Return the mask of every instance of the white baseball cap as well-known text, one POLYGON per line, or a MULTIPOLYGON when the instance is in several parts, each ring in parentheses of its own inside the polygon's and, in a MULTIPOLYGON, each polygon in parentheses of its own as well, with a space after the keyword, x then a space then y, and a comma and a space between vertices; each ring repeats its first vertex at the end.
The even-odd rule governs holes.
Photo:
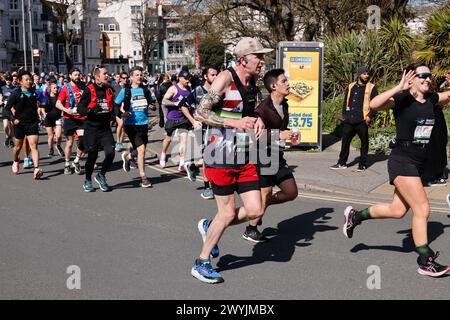
POLYGON ((264 53, 262 54, 268 53, 273 51, 273 49, 265 48, 262 45, 257 39, 249 37, 243 37, 237 44, 234 49, 234 54, 237 56, 241 56, 251 54, 259 54, 264 53))

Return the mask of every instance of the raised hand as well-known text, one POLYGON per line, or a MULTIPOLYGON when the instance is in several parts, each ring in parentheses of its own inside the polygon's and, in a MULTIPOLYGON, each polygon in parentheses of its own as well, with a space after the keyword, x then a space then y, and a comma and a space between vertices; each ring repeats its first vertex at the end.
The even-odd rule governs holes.
POLYGON ((403 73, 403 75, 398 85, 401 91, 408 90, 412 87, 413 81, 415 77, 415 71, 411 70, 407 73, 406 74, 406 69, 403 73))

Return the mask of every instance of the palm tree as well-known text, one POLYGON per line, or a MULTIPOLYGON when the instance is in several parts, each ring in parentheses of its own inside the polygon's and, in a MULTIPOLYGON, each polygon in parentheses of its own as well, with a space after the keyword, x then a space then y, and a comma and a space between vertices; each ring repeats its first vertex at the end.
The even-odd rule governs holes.
POLYGON ((411 34, 410 29, 401 21, 397 17, 393 17, 383 25, 383 26, 379 31, 379 36, 382 41, 387 48, 391 48, 388 51, 391 56, 394 60, 398 59, 402 70, 406 64, 407 65, 409 61, 404 60, 409 60, 410 52, 412 46, 413 38, 411 34))
POLYGON ((426 22, 426 27, 424 32, 417 42, 417 50, 413 56, 419 62, 427 65, 432 66, 432 72, 435 77, 443 77, 450 69, 450 3, 433 12, 426 22))

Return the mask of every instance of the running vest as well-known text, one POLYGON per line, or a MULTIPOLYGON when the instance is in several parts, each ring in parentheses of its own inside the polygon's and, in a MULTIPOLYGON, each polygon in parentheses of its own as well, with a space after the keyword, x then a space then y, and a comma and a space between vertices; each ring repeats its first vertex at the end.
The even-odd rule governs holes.
MULTIPOLYGON (((208 167, 233 168, 244 166, 249 162, 249 152, 250 136, 244 131, 239 129, 218 127, 213 127, 209 126, 207 131, 206 138, 206 148, 203 155, 205 163, 208 167)), ((217 115, 223 118, 240 119, 247 116, 255 117, 256 99, 258 93, 258 89, 253 78, 246 89, 233 68, 226 69, 231 73, 232 79, 230 87, 220 105, 214 111, 217 115)))
MULTIPOLYGON (((90 91, 91 96, 91 100, 88 106, 88 109, 93 109, 98 103, 98 101, 96 91, 94 86, 92 83, 87 86, 90 91)), ((106 88, 106 100, 109 111, 110 113, 113 109, 113 96, 111 88, 107 87, 106 88)))
MULTIPOLYGON (((365 85, 364 99, 363 102, 363 116, 364 120, 365 120, 370 111, 369 105, 370 101, 370 97, 373 89, 375 85, 369 82, 365 85)), ((352 88, 355 86, 356 82, 354 82, 349 85, 348 89, 346 105, 347 111, 350 107, 350 97, 352 88)))

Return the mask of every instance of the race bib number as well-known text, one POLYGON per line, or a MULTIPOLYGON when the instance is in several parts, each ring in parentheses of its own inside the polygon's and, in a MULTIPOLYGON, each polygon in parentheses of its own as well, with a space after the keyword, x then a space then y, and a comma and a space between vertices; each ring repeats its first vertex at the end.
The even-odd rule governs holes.
POLYGON ((434 119, 420 119, 422 120, 417 120, 417 124, 414 133, 414 142, 419 143, 428 143, 430 139, 432 131, 434 124, 434 119))
POLYGON ((147 100, 146 101, 145 97, 136 97, 136 99, 132 101, 132 105, 131 107, 132 111, 142 111, 147 109, 148 105, 147 100))
POLYGON ((101 109, 101 113, 108 113, 110 111, 108 106, 107 102, 103 100, 103 101, 100 102, 99 100, 98 106, 99 105, 101 109))

